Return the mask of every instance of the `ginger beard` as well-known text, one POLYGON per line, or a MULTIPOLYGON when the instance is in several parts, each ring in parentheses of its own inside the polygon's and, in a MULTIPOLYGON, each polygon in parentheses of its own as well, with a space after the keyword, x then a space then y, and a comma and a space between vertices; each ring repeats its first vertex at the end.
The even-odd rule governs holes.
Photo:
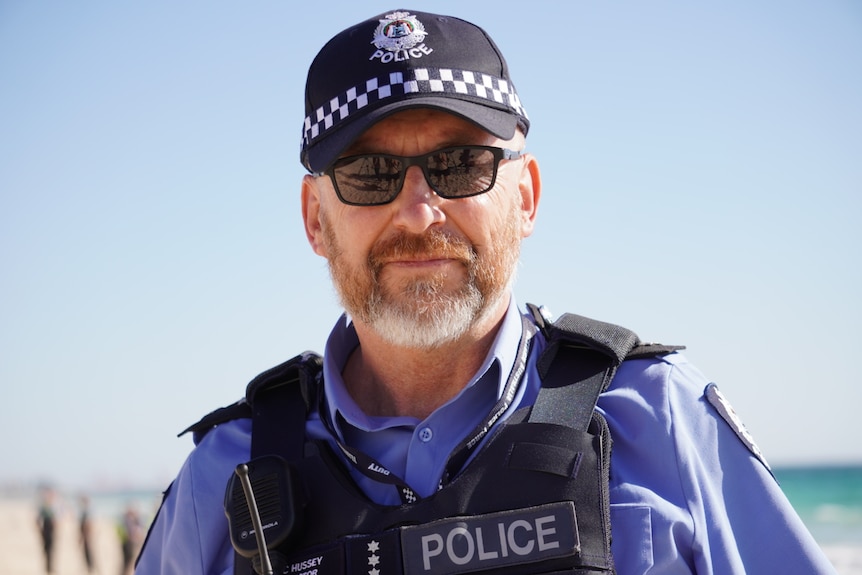
POLYGON ((420 349, 429 349, 456 339, 461 336, 504 298, 513 279, 520 251, 520 222, 517 211, 512 209, 503 227, 493 237, 492 242, 482 255, 467 240, 436 229, 417 235, 402 232, 374 244, 363 266, 353 266, 347 261, 325 213, 321 212, 321 221, 331 277, 345 309, 353 318, 367 325, 385 340, 397 346, 420 349), (465 278, 459 286, 453 289, 447 286, 450 280, 445 273, 418 273, 408 280, 381 282, 381 274, 386 262, 406 257, 430 254, 435 257, 455 259, 464 266, 465 278))

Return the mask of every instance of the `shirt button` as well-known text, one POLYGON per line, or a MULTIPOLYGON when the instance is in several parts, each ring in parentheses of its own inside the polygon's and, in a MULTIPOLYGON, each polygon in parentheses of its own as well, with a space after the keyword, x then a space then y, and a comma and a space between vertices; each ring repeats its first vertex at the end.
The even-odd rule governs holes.
POLYGON ((433 437, 433 431, 428 427, 424 427, 419 432, 419 437, 421 441, 426 443, 430 441, 433 437))

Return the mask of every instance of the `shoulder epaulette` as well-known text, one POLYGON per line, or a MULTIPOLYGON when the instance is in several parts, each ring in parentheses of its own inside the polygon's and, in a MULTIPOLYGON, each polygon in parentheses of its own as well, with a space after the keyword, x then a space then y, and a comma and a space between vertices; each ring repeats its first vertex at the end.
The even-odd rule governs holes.
POLYGON ((197 445, 206 433, 214 427, 232 420, 251 417, 251 407, 244 398, 234 404, 214 410, 206 415, 197 422, 191 425, 177 435, 180 437, 192 431, 194 444, 197 445))
POLYGON ((641 359, 653 357, 657 357, 685 349, 684 345, 670 345, 655 343, 640 343, 629 351, 625 358, 626 360, 641 359))

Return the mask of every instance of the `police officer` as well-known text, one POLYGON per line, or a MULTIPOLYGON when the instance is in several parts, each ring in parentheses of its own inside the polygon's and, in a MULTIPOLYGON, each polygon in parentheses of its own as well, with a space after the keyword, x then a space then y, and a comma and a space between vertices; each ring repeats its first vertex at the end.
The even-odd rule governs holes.
MULTIPOLYGON (((746 573, 827 573, 833 570, 783 495, 762 458, 715 387, 680 353, 648 354, 622 362, 598 400, 592 420, 604 422, 612 440, 609 478, 587 464, 583 450, 535 441, 536 450, 515 450, 532 442, 493 442, 540 397, 545 369, 541 359, 551 345, 539 313, 526 322, 510 291, 521 241, 533 232, 542 187, 537 159, 524 151, 529 121, 498 48, 482 29, 460 19, 415 11, 385 12, 338 34, 319 52, 308 72, 301 160, 310 173, 302 180, 302 213, 310 248, 326 260, 346 314, 333 326, 319 370, 302 381, 307 414, 295 441, 307 442, 299 463, 302 526, 282 570, 309 573, 387 573, 380 563, 389 534, 396 542, 388 572, 425 573, 489 572, 746 573), (481 476, 484 469, 513 468, 515 460, 543 467, 542 476, 586 477, 610 503, 568 502, 530 484, 493 487, 481 476), (364 505, 383 531, 343 532, 341 525, 364 526, 365 512, 333 508, 339 505, 364 505), (595 536, 609 542, 608 527, 613 535, 609 556, 593 560, 585 550, 595 536), (565 471, 551 469, 556 460, 535 453, 575 453, 565 471), (496 498, 489 513, 465 513, 475 501, 496 498), (464 484, 487 486, 463 497, 464 484), (502 456, 486 455, 495 444, 502 456), (410 521, 390 519, 399 512, 410 521)), ((167 494, 137 565, 137 573, 228 573, 239 568, 223 506, 226 486, 237 465, 252 459, 252 420, 247 416, 222 421, 202 436, 167 494)), ((610 441, 592 441, 606 454, 610 441)))

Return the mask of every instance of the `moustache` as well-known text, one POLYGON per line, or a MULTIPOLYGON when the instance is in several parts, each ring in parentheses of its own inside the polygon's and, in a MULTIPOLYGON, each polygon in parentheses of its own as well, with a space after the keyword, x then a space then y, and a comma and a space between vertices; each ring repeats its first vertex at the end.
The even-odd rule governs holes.
POLYGON ((395 260, 424 257, 425 258, 454 259, 463 263, 468 266, 474 262, 477 255, 471 244, 467 240, 439 230, 419 235, 402 232, 379 242, 373 247, 369 255, 369 262, 372 268, 378 270, 387 262, 395 260))

